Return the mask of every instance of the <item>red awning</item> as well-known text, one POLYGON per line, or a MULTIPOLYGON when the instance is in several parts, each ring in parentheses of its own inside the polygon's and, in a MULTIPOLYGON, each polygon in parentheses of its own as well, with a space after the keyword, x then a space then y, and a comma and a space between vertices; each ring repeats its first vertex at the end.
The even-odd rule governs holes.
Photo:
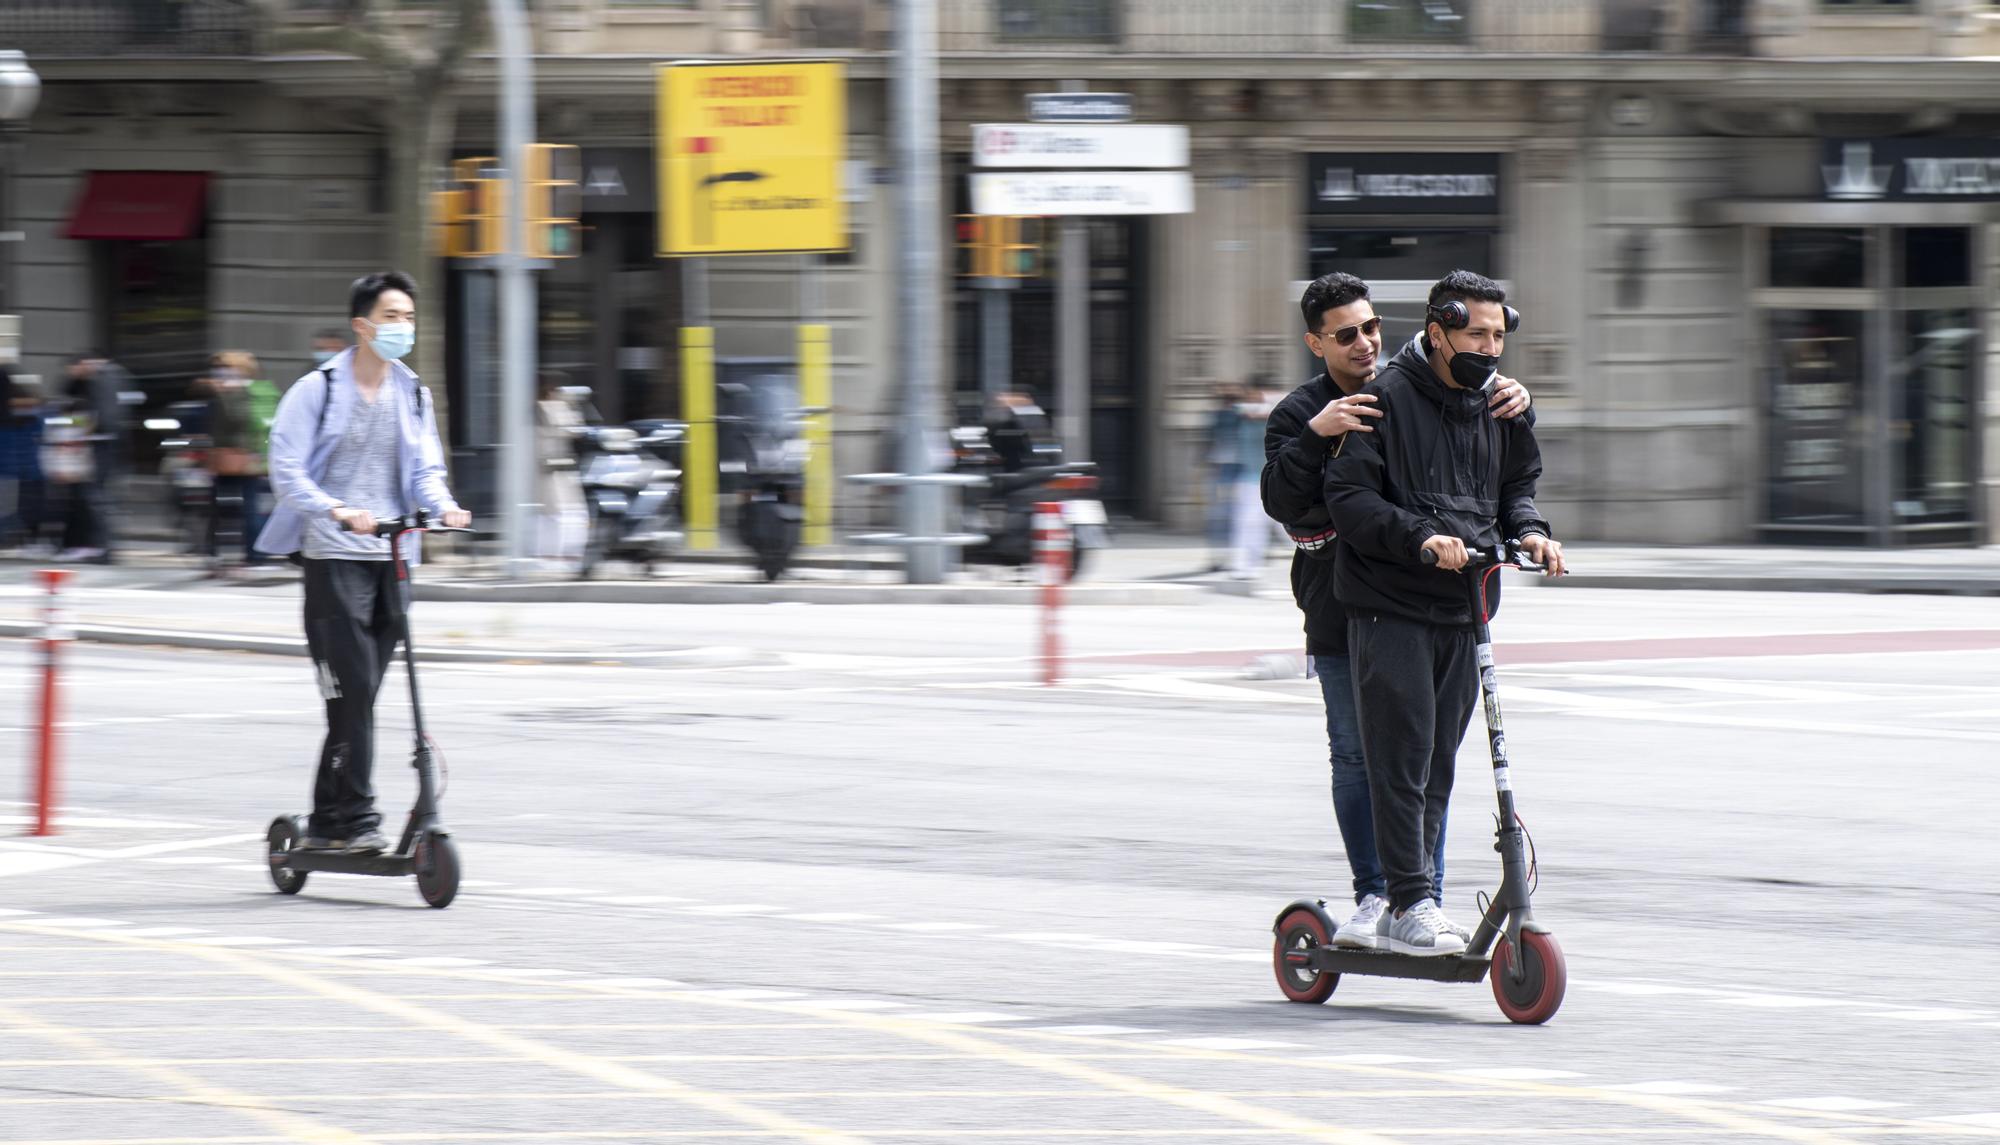
POLYGON ((154 241, 177 240, 193 236, 199 228, 204 209, 208 176, 205 172, 92 171, 78 199, 65 235, 69 239, 154 241))

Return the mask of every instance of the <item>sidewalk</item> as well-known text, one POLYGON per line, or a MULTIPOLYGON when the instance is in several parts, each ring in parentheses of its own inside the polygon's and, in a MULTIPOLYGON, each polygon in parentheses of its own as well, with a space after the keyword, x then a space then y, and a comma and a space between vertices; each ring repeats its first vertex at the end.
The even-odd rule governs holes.
MULTIPOLYGON (((746 553, 727 543, 713 552, 684 554, 644 579, 632 565, 609 564, 588 582, 550 573, 510 580, 494 556, 434 550, 418 579, 418 599, 436 601, 733 604, 785 603, 1038 605, 1042 592, 1032 572, 979 567, 955 571, 940 585, 903 584, 900 554, 857 544, 802 551, 794 571, 775 584, 764 583, 746 553)), ((1972 549, 1866 550, 1766 546, 1725 548, 1636 546, 1575 542, 1566 546, 1573 572, 1556 584, 1571 588, 2000 595, 2000 546, 1972 549)), ((1216 593, 1243 596, 1283 586, 1285 553, 1274 550, 1262 577, 1246 584, 1215 571, 1200 539, 1127 525, 1108 550, 1093 553, 1081 579, 1065 589, 1066 605, 1194 605, 1216 593)), ((78 570, 86 582, 196 588, 203 583, 197 563, 156 542, 136 541, 121 553, 119 566, 78 570)), ((254 589, 297 582, 297 571, 280 561, 237 581, 207 582, 222 587, 254 589)), ((46 563, 0 553, 0 575, 46 563)))

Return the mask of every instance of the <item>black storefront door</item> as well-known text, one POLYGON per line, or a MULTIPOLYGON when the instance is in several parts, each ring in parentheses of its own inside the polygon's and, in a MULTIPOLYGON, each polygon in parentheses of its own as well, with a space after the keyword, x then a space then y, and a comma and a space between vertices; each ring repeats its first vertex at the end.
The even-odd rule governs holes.
POLYGON ((1773 227, 1761 233, 1756 318, 1762 345, 1766 474, 1762 534, 1766 539, 1826 544, 1907 545, 1971 543, 1977 536, 1975 496, 1979 459, 1974 413, 1980 378, 1979 295, 1973 276, 1975 237, 1971 227, 1773 227))

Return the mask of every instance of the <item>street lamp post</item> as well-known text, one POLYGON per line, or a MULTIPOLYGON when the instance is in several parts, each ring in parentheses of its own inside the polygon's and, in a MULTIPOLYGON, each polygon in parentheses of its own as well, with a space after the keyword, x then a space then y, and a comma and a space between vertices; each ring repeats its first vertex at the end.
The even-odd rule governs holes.
POLYGON ((23 53, 17 50, 0 50, 0 139, 5 143, 0 148, 0 314, 12 313, 15 307, 13 244, 22 241, 24 236, 11 227, 11 189, 21 149, 18 141, 39 101, 41 85, 40 77, 28 64, 23 53))

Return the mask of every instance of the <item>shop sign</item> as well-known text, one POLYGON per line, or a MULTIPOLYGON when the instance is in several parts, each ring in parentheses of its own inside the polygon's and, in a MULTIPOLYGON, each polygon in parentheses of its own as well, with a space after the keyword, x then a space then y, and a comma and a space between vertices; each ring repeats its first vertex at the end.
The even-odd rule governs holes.
POLYGON ((1871 140, 1825 140, 1820 170, 1826 198, 1840 201, 2000 201, 2000 140, 1963 138, 1894 138, 1871 140))
POLYGON ((1309 155, 1308 213, 1316 215, 1383 215, 1438 214, 1495 215, 1500 213, 1499 154, 1489 153, 1328 153, 1309 155))

